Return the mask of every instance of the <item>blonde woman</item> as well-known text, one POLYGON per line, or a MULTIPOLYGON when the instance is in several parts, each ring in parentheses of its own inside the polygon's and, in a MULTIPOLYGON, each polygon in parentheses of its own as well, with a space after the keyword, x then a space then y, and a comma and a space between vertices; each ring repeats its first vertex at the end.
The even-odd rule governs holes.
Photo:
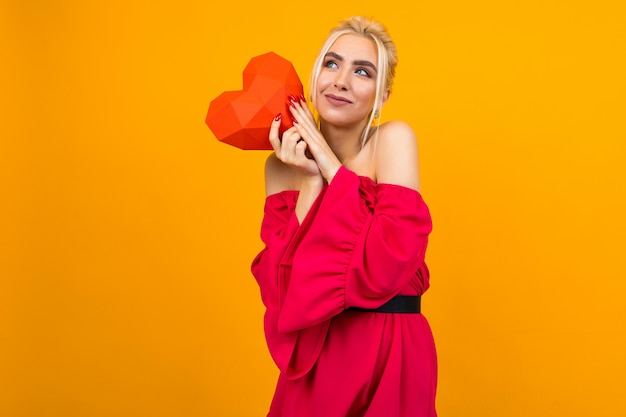
POLYGON ((310 82, 310 96, 317 120, 303 97, 290 97, 290 107, 294 126, 279 136, 280 114, 271 125, 270 138, 274 151, 267 159, 265 173, 267 195, 261 233, 265 247, 253 261, 252 270, 258 282, 265 307, 265 330, 269 351, 281 371, 268 417, 434 417, 437 374, 436 351, 430 327, 420 308, 421 296, 429 286, 429 273, 425 261, 425 253, 432 226, 429 211, 419 192, 418 152, 415 135, 407 123, 395 120, 378 125, 380 113, 390 94, 397 62, 396 49, 383 24, 361 17, 352 17, 342 22, 331 31, 315 63, 310 82))

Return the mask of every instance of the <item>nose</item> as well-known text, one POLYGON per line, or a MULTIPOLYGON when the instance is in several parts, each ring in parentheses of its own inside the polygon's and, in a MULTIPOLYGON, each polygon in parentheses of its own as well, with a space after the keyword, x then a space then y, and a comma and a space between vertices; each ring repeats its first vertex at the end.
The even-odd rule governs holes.
POLYGON ((347 75, 344 70, 341 70, 336 73, 335 81, 334 84, 337 89, 344 91, 348 89, 347 82, 347 78, 346 80, 347 75))
POLYGON ((337 81, 336 79, 335 86, 336 88, 343 91, 347 90, 347 88, 345 84, 342 79, 338 79, 337 81))

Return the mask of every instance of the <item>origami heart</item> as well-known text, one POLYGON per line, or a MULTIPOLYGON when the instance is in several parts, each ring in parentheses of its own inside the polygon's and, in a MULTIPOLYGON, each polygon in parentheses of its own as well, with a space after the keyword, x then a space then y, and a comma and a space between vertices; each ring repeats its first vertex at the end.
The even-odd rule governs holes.
POLYGON ((278 114, 282 113, 281 125, 279 130, 281 135, 286 129, 291 128, 291 115, 288 109, 288 96, 293 95, 297 97, 304 92, 302 84, 291 62, 273 52, 269 52, 252 58, 243 71, 243 91, 228 91, 224 92, 211 101, 206 118, 206 123, 218 140, 236 147, 247 150, 272 150, 268 137, 270 126, 274 117, 278 114))

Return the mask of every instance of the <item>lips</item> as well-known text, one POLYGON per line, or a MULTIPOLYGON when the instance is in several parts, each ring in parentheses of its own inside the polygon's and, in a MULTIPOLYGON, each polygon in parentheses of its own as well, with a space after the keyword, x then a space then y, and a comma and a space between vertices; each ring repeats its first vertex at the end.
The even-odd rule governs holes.
POLYGON ((332 94, 328 94, 324 96, 331 104, 336 105, 344 105, 351 104, 352 102, 344 97, 338 96, 332 94))

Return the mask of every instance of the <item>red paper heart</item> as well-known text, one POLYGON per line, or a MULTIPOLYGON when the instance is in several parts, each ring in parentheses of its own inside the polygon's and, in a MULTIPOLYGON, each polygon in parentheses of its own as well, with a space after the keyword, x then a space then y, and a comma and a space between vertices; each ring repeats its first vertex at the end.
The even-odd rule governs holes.
POLYGON ((269 140, 269 131, 272 120, 278 113, 282 114, 280 134, 292 126, 290 114, 287 103, 289 94, 297 97, 304 92, 302 84, 291 62, 272 52, 254 57, 250 60, 243 72, 243 90, 237 91, 226 91, 211 101, 206 118, 206 123, 218 140, 245 150, 272 150, 269 140))

